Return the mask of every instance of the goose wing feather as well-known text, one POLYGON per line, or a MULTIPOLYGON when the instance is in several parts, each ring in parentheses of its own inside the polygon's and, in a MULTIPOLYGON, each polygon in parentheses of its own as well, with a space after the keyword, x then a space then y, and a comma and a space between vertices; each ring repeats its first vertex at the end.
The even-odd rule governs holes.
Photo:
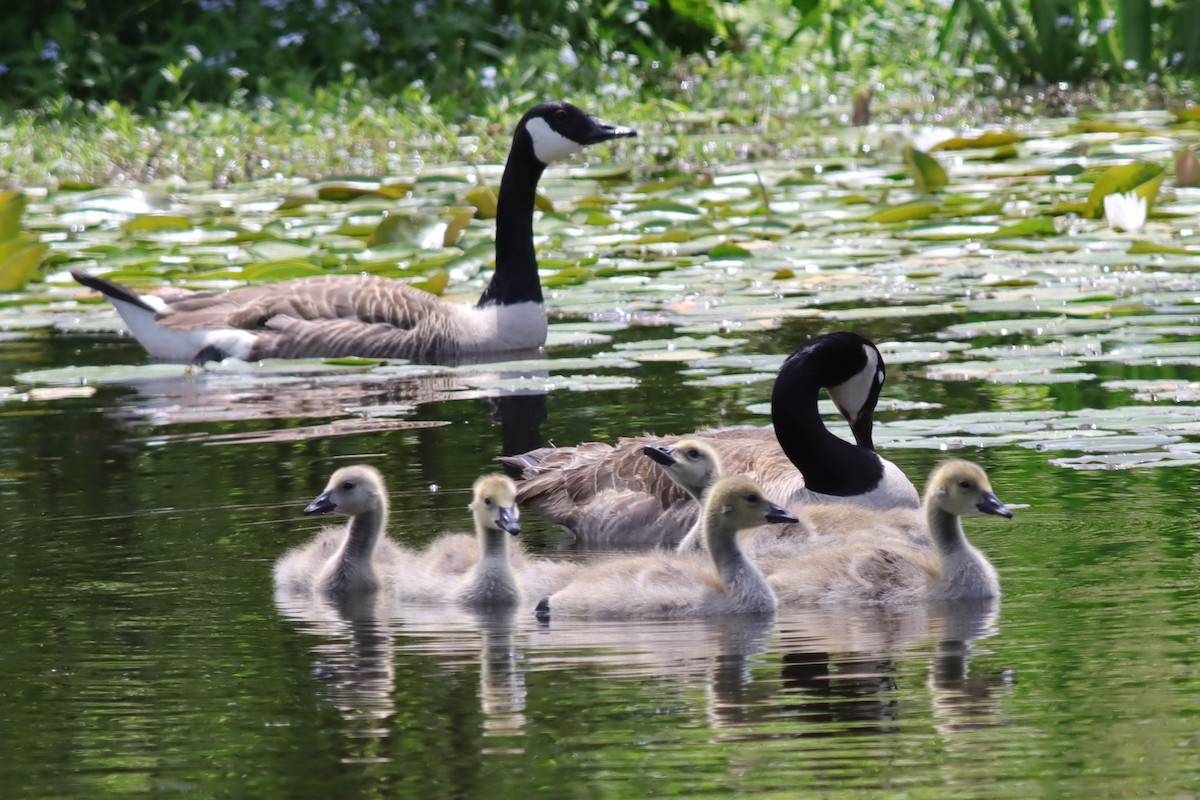
POLYGON ((409 330, 441 302, 435 295, 394 280, 373 275, 330 275, 300 278, 269 285, 248 286, 223 292, 193 294, 169 300, 155 318, 161 325, 182 330, 191 330, 228 327, 249 330, 263 329, 272 318, 279 316, 308 320, 356 320, 364 324, 385 324, 409 330))
POLYGON ((277 284, 244 287, 227 292, 196 294, 170 300, 155 316, 161 326, 178 330, 239 329, 257 333, 253 358, 294 358, 317 354, 326 357, 350 356, 419 358, 444 350, 451 339, 446 305, 432 294, 394 280, 370 275, 331 275, 295 279, 277 284))
MULTIPOLYGON (((592 441, 575 447, 541 449, 499 459, 522 474, 517 499, 550 521, 568 528, 578 537, 587 541, 670 542, 679 540, 695 521, 699 508, 689 495, 670 480, 668 474, 641 452, 646 444, 673 444, 683 436, 658 437, 647 435, 620 439, 616 446, 592 441)), ((744 474, 759 483, 769 495, 791 503, 803 494, 804 480, 780 448, 771 428, 738 427, 703 431, 687 436, 708 441, 719 453, 725 474, 744 474)))

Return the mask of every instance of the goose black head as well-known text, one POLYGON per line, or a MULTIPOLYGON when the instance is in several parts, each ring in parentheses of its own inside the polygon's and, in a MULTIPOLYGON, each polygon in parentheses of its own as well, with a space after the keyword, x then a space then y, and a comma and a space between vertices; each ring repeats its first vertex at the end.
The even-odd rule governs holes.
POLYGON ((572 104, 564 101, 542 103, 529 110, 523 117, 518 126, 518 138, 522 130, 528 134, 534 157, 543 164, 547 165, 580 151, 586 146, 618 138, 637 136, 636 131, 630 128, 609 123, 586 113, 572 104))
POLYGON ((874 343, 858 334, 846 330, 817 336, 803 345, 785 361, 785 368, 802 369, 827 390, 836 407, 849 424, 858 445, 873 450, 873 416, 886 375, 883 359, 874 343))

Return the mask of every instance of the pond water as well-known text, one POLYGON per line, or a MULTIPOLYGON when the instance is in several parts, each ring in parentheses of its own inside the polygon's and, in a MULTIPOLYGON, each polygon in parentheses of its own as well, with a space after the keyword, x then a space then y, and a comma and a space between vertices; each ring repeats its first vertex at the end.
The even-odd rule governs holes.
MULTIPOLYGON (((537 223, 556 316, 546 357, 453 368, 353 362, 228 363, 201 370, 151 363, 110 314, 56 272, 27 295, 7 295, 0 309, 0 541, 0 779, 10 797, 96 797, 101 795, 531 797, 769 796, 1038 797, 1192 796, 1200 780, 1200 518, 1196 505, 1200 443, 1200 249, 1191 244, 1200 203, 1196 189, 1164 187, 1157 216, 1135 236, 1055 208, 1085 197, 1089 188, 1050 180, 1070 157, 1092 171, 1136 157, 1160 162, 1196 132, 1157 118, 1157 127, 1050 124, 1022 133, 1018 160, 956 157, 933 219, 866 222, 869 209, 918 197, 892 174, 902 163, 837 157, 665 175, 582 170, 546 175, 556 212, 537 223), (529 613, 483 618, 452 609, 388 604, 347 613, 330 606, 275 606, 270 565, 321 525, 299 513, 339 464, 369 460, 388 476, 395 537, 414 544, 469 527, 468 487, 501 453, 649 431, 680 432, 711 424, 763 424, 774 368, 800 341, 833 328, 853 328, 880 342, 889 367, 875 443, 918 483, 947 452, 980 461, 1016 518, 967 520, 967 533, 1000 570, 1002 601, 905 609, 796 608, 771 617, 672 622, 536 622, 529 613), (990 236, 1021 219, 1056 219, 1050 232, 990 236), (668 200, 654 187, 679 178, 668 200)), ((454 251, 407 241, 396 251, 361 255, 384 198, 279 203, 295 186, 258 185, 226 195, 177 186, 162 227, 132 190, 35 196, 28 224, 51 240, 61 265, 118 268, 149 285, 184 265, 193 272, 268 240, 275 270, 417 258, 452 277, 449 293, 475 294, 486 275, 470 254, 490 239, 487 222, 471 221, 454 251)), ((470 189, 442 175, 400 202, 434 218, 470 189)), ((586 558, 531 512, 522 517, 524 545, 557 558, 586 558)))

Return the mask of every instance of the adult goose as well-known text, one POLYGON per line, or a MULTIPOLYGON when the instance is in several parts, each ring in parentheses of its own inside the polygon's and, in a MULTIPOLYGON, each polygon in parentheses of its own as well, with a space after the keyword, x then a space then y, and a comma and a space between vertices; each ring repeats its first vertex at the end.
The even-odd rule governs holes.
POLYGON ((878 524, 873 526, 865 514, 860 516, 858 535, 819 536, 787 559, 759 561, 781 604, 813 601, 900 604, 929 600, 983 600, 1000 596, 1000 585, 996 570, 984 555, 966 540, 960 517, 985 514, 1011 518, 1013 513, 995 494, 984 470, 972 462, 955 459, 942 463, 929 477, 924 503, 925 523, 933 546, 919 547, 907 536, 884 537, 890 525, 889 511, 875 511, 878 524))
MULTIPOLYGON (((921 500, 912 483, 897 466, 873 452, 873 413, 886 375, 882 356, 870 340, 849 331, 821 335, 801 345, 781 366, 771 395, 772 428, 739 427, 698 431, 685 438, 703 440, 715 450, 726 473, 749 475, 790 509, 807 503, 842 502, 873 508, 918 508, 921 500), (825 388, 850 426, 857 444, 845 441, 827 429, 819 414, 817 402, 821 388, 825 388)), ((521 476, 519 500, 587 543, 656 545, 678 542, 696 519, 697 503, 644 453, 646 447, 674 445, 682 436, 622 438, 615 446, 594 442, 566 448, 544 448, 499 459, 521 476)))
POLYGON ((737 531, 767 523, 795 522, 795 515, 766 499, 761 488, 747 478, 735 476, 719 479, 707 492, 703 512, 703 532, 708 554, 678 554, 660 550, 648 554, 617 557, 586 565, 561 589, 541 600, 535 612, 544 621, 554 616, 581 616, 605 618, 672 618, 773 612, 777 602, 762 572, 742 552, 738 544, 737 531))
POLYGON ((595 143, 636 135, 632 129, 607 123, 566 102, 548 102, 530 108, 517 125, 501 182, 496 221, 496 270, 476 306, 449 302, 398 281, 371 275, 333 275, 302 278, 269 285, 248 286, 221 293, 199 293, 168 300, 137 293, 128 288, 76 269, 72 274, 77 281, 107 296, 137 339, 152 357, 172 361, 201 363, 231 356, 242 359, 360 356, 403 358, 433 363, 470 355, 536 348, 545 344, 547 323, 532 235, 536 186, 546 166, 595 143))

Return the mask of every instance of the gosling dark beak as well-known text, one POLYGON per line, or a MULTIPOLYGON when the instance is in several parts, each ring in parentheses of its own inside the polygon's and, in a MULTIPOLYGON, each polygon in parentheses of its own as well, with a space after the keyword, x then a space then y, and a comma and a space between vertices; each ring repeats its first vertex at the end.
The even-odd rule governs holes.
POLYGON ((590 128, 579 142, 584 145, 589 145, 611 140, 617 138, 634 137, 638 134, 634 129, 609 123, 596 117, 589 117, 590 128))
POLYGON ((513 535, 519 534, 521 529, 519 524, 515 507, 508 507, 498 506, 495 517, 496 524, 501 529, 513 535))
POLYGON ((770 502, 765 518, 768 523, 793 523, 798 522, 797 516, 785 508, 770 502))
POLYGON ((305 515, 328 513, 336 509, 336 505, 329 496, 329 492, 324 492, 312 501, 304 510, 305 515))
POLYGON ((668 445, 644 445, 642 449, 643 454, 649 457, 657 463, 663 466, 673 466, 676 462, 674 455, 674 448, 668 445))
POLYGON ((1013 514, 1009 509, 997 496, 990 492, 986 492, 976 507, 981 513, 1000 516, 1006 518, 1012 518, 1013 514))

